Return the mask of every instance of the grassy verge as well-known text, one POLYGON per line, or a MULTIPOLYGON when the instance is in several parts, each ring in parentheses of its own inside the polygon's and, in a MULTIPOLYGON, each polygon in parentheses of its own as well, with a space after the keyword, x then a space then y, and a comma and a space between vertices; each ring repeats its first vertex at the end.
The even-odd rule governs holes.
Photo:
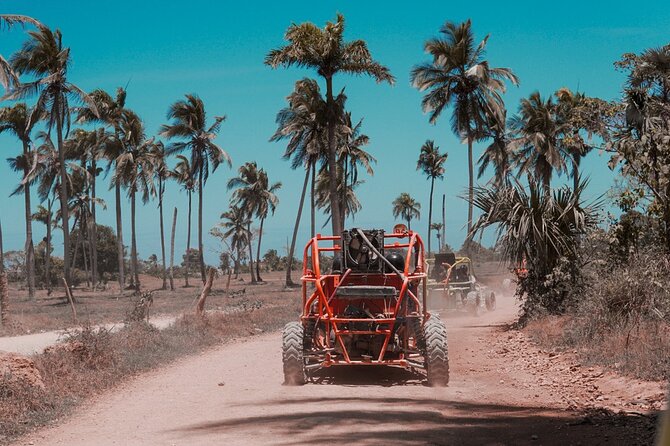
POLYGON ((133 323, 114 333, 104 330, 85 329, 68 335, 66 347, 50 349, 33 357, 45 384, 45 389, 28 389, 10 383, 4 377, 0 377, 0 444, 5 444, 17 437, 37 427, 45 425, 67 414, 76 406, 91 396, 113 387, 139 373, 165 364, 178 358, 236 338, 248 337, 261 332, 277 330, 287 321, 296 318, 299 311, 298 299, 293 299, 283 305, 268 305, 232 314, 210 313, 203 319, 192 316, 183 316, 172 326, 162 330, 141 322, 133 323))

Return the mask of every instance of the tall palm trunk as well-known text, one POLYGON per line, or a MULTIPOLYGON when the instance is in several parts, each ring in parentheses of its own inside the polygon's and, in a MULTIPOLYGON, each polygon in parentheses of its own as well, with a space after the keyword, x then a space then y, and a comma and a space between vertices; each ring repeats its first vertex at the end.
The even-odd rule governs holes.
POLYGON ((206 282, 206 274, 204 261, 203 246, 203 235, 202 231, 203 223, 203 163, 201 160, 199 170, 199 198, 198 221, 198 234, 199 258, 201 277, 203 284, 206 282))
POLYGON ((431 186, 429 200, 429 207, 428 230, 428 244, 427 242, 428 254, 432 253, 431 252, 431 235, 432 227, 431 229, 432 221, 433 198, 434 186, 434 184, 435 178, 431 176, 431 186))
POLYGON ((251 227, 251 223, 249 223, 247 228, 249 235, 248 244, 247 242, 248 247, 249 259, 249 268, 250 272, 251 282, 253 284, 257 283, 257 281, 254 272, 254 264, 253 257, 252 242, 251 227))
POLYGON ((234 263, 234 267, 235 279, 238 279, 240 271, 240 261, 242 253, 241 254, 241 249, 238 245, 237 249, 237 256, 234 263))
POLYGON ((191 218, 192 210, 192 192, 190 189, 188 192, 188 204, 187 237, 187 244, 185 264, 185 282, 184 287, 189 287, 190 256, 191 229, 191 224, 192 216, 191 218))
POLYGON ((8 286, 6 274, 4 267, 4 252, 3 247, 2 226, 0 221, 0 323, 3 327, 8 321, 9 314, 8 295, 8 286))
POLYGON ((287 287, 294 286, 291 276, 296 240, 302 212, 307 188, 310 174, 310 168, 313 169, 313 165, 308 164, 306 172, 299 205, 294 227, 290 248, 288 254, 286 275, 285 280, 285 284, 287 287))
POLYGON ((259 282, 263 282, 262 281, 260 274, 260 263, 261 247, 261 243, 263 234, 263 230, 264 222, 265 218, 261 218, 260 225, 258 241, 257 247, 256 266, 256 277, 259 282))
POLYGON ((166 260, 165 249, 164 230, 163 207, 163 202, 164 184, 162 178, 159 178, 159 203, 160 225, 161 248, 162 256, 162 265, 163 271, 162 276, 163 280, 162 287, 163 290, 167 289, 167 275, 166 260))
POLYGON ((47 210, 46 240, 45 261, 45 277, 47 292, 47 296, 51 295, 52 289, 50 270, 51 250, 52 222, 51 218, 52 214, 52 207, 53 199, 49 197, 47 205, 48 209, 47 210))
POLYGON ((132 273, 134 280, 134 288, 136 291, 140 291, 140 284, 138 266, 137 250, 136 237, 136 192, 133 190, 131 193, 131 257, 132 273))
MULTIPOLYGON (((26 276, 28 288, 28 295, 30 299, 34 299, 35 295, 35 262, 34 247, 32 235, 32 219, 30 185, 26 182, 24 189, 26 236, 25 246, 26 268, 26 276)), ((23 152, 25 160, 29 161, 29 148, 27 142, 23 140, 23 152)), ((29 169, 30 171, 27 161, 24 170, 24 178, 28 177, 29 169)))
POLYGON ((411 230, 411 218, 408 217, 407 220, 408 226, 408 230, 412 231, 411 230))
POLYGON ((96 187, 97 165, 95 158, 93 158, 91 164, 92 171, 91 188, 91 194, 92 198, 91 203, 91 227, 90 231, 91 237, 90 243, 92 276, 93 288, 96 289, 98 282, 98 266, 97 243, 97 230, 96 207, 96 187))
POLYGON ((68 184, 63 145, 63 136, 62 132, 63 122, 63 117, 61 116, 59 104, 60 102, 58 94, 55 99, 56 103, 54 107, 57 111, 56 121, 56 125, 58 149, 60 177, 60 186, 59 191, 60 199, 64 253, 64 277, 69 287, 71 280, 70 268, 71 264, 70 257, 71 253, 70 248, 69 219, 68 198, 67 184, 68 184))
POLYGON ((580 154, 576 153, 572 154, 573 160, 573 170, 572 174, 573 180, 573 191, 577 190, 579 186, 579 178, 580 158, 580 154))
POLYGON ((468 145, 468 173, 469 177, 468 188, 468 219, 467 226, 466 247, 471 238, 471 233, 473 218, 474 183, 473 160, 473 138, 470 129, 468 125, 467 137, 468 145))
POLYGON ((175 290, 174 281, 174 275, 173 271, 174 265, 174 258, 175 238, 177 218, 177 207, 174 208, 171 236, 170 262, 169 278, 170 284, 170 290, 173 291, 175 290))
POLYGON ((79 224, 79 230, 77 233, 75 240, 72 258, 72 262, 70 266, 71 268, 75 268, 76 260, 77 262, 78 249, 82 232, 82 226, 81 221, 80 221, 78 216, 76 216, 75 219, 73 226, 73 231, 79 224))
MULTIPOLYGON (((337 192, 338 187, 335 132, 335 105, 333 97, 332 84, 332 77, 326 77, 327 91, 327 98, 328 118, 327 122, 328 138, 328 152, 329 188, 329 192, 331 207, 331 220, 333 235, 338 236, 342 233, 339 197, 337 192)), ((334 245, 339 245, 339 242, 334 242, 334 245)), ((337 250, 334 255, 339 256, 337 250)))
POLYGON ((118 254, 117 253, 118 262, 118 277, 120 294, 122 294, 125 288, 124 255, 123 234, 122 225, 121 202, 121 188, 120 184, 116 184, 115 187, 116 213, 117 246, 118 254))
MULTIPOLYGON (((311 236, 312 238, 316 235, 315 222, 316 207, 315 200, 315 171, 316 171, 315 167, 316 161, 314 160, 310 162, 311 166, 311 189, 310 193, 311 219, 311 236)), ((309 166, 308 168, 308 174, 309 172, 309 166)))
POLYGON ((446 194, 442 194, 442 226, 441 231, 442 235, 441 239, 441 243, 440 252, 446 245, 446 241, 445 237, 446 229, 446 211, 445 213, 446 207, 446 194))

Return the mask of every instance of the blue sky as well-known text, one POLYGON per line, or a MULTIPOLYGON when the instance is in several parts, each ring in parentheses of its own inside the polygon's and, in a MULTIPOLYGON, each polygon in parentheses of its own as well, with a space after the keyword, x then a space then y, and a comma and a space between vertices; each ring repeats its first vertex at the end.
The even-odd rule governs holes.
MULTIPOLYGON (((462 244, 467 207, 461 196, 467 183, 467 150, 449 130, 448 113, 433 127, 420 109, 421 94, 409 85, 409 69, 426 59, 422 42, 436 34, 443 22, 471 19, 478 39, 490 34, 487 57, 492 65, 510 67, 521 79, 520 87, 511 87, 504 99, 511 114, 516 111, 519 99, 538 89, 544 96, 564 86, 606 99, 618 99, 624 78, 612 65, 622 54, 668 43, 670 8, 662 1, 646 1, 643 7, 631 7, 630 2, 610 1, 606 7, 594 2, 420 2, 366 2, 298 1, 286 2, 136 1, 118 0, 114 2, 67 1, 2 1, 0 12, 27 14, 63 32, 64 44, 70 47, 73 61, 69 79, 87 92, 98 87, 112 92, 119 86, 129 85, 127 104, 145 120, 148 133, 157 133, 169 105, 191 91, 202 97, 210 115, 228 115, 218 141, 233 158, 233 169, 223 167, 212 175, 206 188, 205 229, 213 227, 231 196, 224 185, 244 161, 255 160, 270 173, 271 180, 283 182, 277 214, 266 223, 265 248, 277 248, 282 254, 293 225, 303 176, 281 159, 283 144, 267 142, 275 129, 275 116, 298 79, 316 74, 306 69, 272 70, 262 64, 268 50, 282 44, 284 31, 293 22, 311 21, 321 26, 341 11, 347 19, 346 39, 365 39, 375 58, 389 67, 398 80, 395 86, 378 85, 370 79, 341 76, 335 79, 335 88, 345 88, 354 119, 364 118, 364 132, 371 138, 369 150, 377 159, 376 174, 357 190, 364 209, 356 216, 355 226, 392 228, 391 201, 401 192, 408 192, 422 202, 422 218, 416 227, 424 232, 427 225, 429 183, 415 168, 419 148, 426 139, 432 139, 449 154, 444 181, 436 183, 435 206, 443 192, 447 197, 447 242, 456 247, 462 244)), ((23 198, 7 196, 19 179, 3 161, 0 165, 0 217, 3 227, 5 250, 20 249, 24 243, 23 198)), ((138 244, 142 258, 160 251, 157 210, 153 203, 138 210, 138 244)), ((585 160, 583 172, 591 177, 590 193, 596 197, 611 188, 614 176, 606 169, 606 158, 595 153, 585 160)), ((177 252, 185 247, 186 196, 172 183, 166 194, 166 219, 175 205, 179 208, 177 252)), ((0 34, 0 52, 7 58, 22 42, 25 33, 19 28, 0 34)), ((102 195, 110 208, 99 213, 100 223, 114 226, 113 194, 105 190, 102 195)), ((17 154, 21 147, 9 136, 0 136, 0 151, 5 158, 17 154)), ((215 262, 219 245, 207 236, 205 250, 208 261, 215 262)), ((129 241, 129 207, 124 208, 124 238, 129 241)), ((305 214, 299 240, 307 240, 309 221, 305 214)), ((43 227, 35 223, 36 240, 43 236, 43 227)), ((477 146, 476 157, 484 147, 477 146)))

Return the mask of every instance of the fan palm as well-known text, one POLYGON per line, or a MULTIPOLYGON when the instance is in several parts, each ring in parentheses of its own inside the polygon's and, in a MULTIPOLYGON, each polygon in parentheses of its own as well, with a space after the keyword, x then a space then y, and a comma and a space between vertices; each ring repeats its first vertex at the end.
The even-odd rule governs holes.
POLYGON ((408 227, 411 231, 411 220, 415 218, 419 219, 421 206, 418 202, 407 193, 403 192, 392 202, 393 210, 393 217, 400 217, 407 221, 408 227))
POLYGON ((510 126, 516 137, 510 142, 515 151, 514 156, 519 168, 519 175, 526 173, 534 176, 537 182, 541 184, 546 195, 550 195, 551 191, 550 184, 554 172, 560 174, 566 170, 566 154, 560 143, 560 139, 566 129, 566 125, 558 120, 556 107, 551 97, 545 100, 540 96, 539 92, 534 92, 527 98, 522 99, 519 109, 519 113, 511 119, 510 126))
POLYGON ((18 103, 13 106, 0 108, 0 134, 7 132, 15 136, 22 143, 22 153, 14 158, 10 159, 10 163, 15 171, 20 171, 23 176, 20 188, 14 192, 22 192, 24 196, 26 238, 24 248, 26 260, 26 279, 28 287, 28 293, 31 300, 35 295, 35 266, 34 247, 32 233, 32 216, 30 182, 26 181, 32 164, 31 135, 35 121, 30 121, 31 112, 24 103, 18 103))
MULTIPOLYGON (((475 224, 471 235, 492 226, 496 228, 497 236, 496 246, 499 246, 505 258, 515 266, 526 260, 531 273, 542 281, 558 263, 560 257, 575 258, 578 247, 578 235, 598 224, 597 211, 598 203, 587 205, 583 203, 580 197, 587 184, 583 180, 575 191, 565 186, 547 195, 545 188, 535 178, 529 177, 528 191, 517 182, 500 188, 477 187, 473 205, 483 212, 475 224)), ((560 311, 561 302, 544 302, 545 308, 551 312, 560 311)))
POLYGON ((338 13, 335 22, 328 22, 322 30, 310 22, 290 25, 284 36, 288 44, 284 46, 270 51, 265 59, 265 63, 273 68, 280 66, 287 67, 296 66, 314 69, 326 81, 326 98, 327 110, 326 119, 328 152, 329 192, 331 204, 333 234, 340 234, 342 230, 338 192, 336 127, 338 122, 336 99, 333 94, 333 77, 339 73, 372 76, 378 83, 387 82, 392 85, 395 80, 388 69, 373 59, 365 41, 357 40, 345 42, 343 36, 345 28, 344 17, 338 13))
POLYGON ((191 234, 192 194, 196 187, 196 181, 190 164, 188 158, 182 155, 176 155, 177 161, 174 169, 171 174, 171 177, 175 179, 182 187, 187 192, 188 200, 187 227, 187 242, 185 260, 185 287, 189 287, 190 256, 188 254, 190 251, 191 234))
POLYGON ((427 140, 422 146, 417 165, 417 170, 421 170, 431 182, 429 201, 428 236, 428 253, 431 253, 431 231, 433 228, 432 219, 433 201, 434 183, 436 178, 442 179, 445 171, 444 164, 449 156, 446 152, 442 154, 432 140, 427 140))
POLYGON ((232 165, 229 155, 218 145, 214 141, 226 116, 217 116, 211 125, 207 126, 207 118, 203 101, 197 96, 193 94, 187 94, 185 100, 180 100, 171 105, 166 116, 172 123, 161 127, 161 135, 168 139, 177 139, 169 145, 167 151, 169 155, 187 150, 191 153, 191 166, 197 179, 198 199, 198 239, 201 276, 204 284, 206 278, 203 252, 202 227, 204 186, 209 176, 211 164, 211 172, 215 171, 222 162, 232 165))
MULTIPOLYGON (((91 101, 95 106, 95 110, 85 105, 76 109, 78 123, 99 123, 113 129, 113 137, 108 137, 100 156, 108 161, 107 172, 111 169, 115 161, 125 150, 124 144, 121 135, 123 123, 127 115, 134 114, 125 107, 126 95, 126 90, 118 87, 115 97, 100 89, 92 91, 89 95, 91 101)), ((119 291, 123 292, 125 285, 125 271, 121 201, 121 184, 114 185, 115 193, 115 202, 118 268, 119 291)))
MULTIPOLYGON (((425 51, 432 57, 432 61, 416 66, 411 73, 411 81, 416 88, 426 92, 422 100, 423 111, 430 113, 429 121, 434 124, 445 109, 452 106, 451 125, 453 133, 468 143, 468 195, 472 203, 474 182, 473 163, 473 142, 482 137, 489 115, 503 116, 504 104, 501 94, 505 92, 505 80, 517 85, 518 79, 509 68, 498 68, 490 67, 484 56, 488 35, 476 47, 470 19, 460 24, 447 21, 440 31, 442 36, 428 40, 425 44, 425 51)), ((468 233, 471 229, 473 217, 473 207, 468 205, 468 233)))
MULTIPOLYGON (((63 47, 60 30, 53 31, 45 27, 39 27, 37 31, 29 31, 29 37, 20 50, 11 57, 12 68, 19 75, 27 74, 35 76, 36 80, 15 86, 4 98, 10 100, 24 99, 29 96, 38 95, 37 101, 29 121, 33 121, 46 114, 47 128, 49 132, 55 127, 57 135, 57 145, 61 170, 60 174, 62 183, 66 182, 66 172, 63 142, 69 131, 70 125, 70 101, 86 102, 93 111, 97 112, 95 105, 81 89, 67 80, 67 72, 70 62, 70 49, 63 47)), ((63 231, 64 253, 64 275, 67 283, 70 284, 70 257, 69 222, 67 188, 60 188, 61 215, 63 231)))

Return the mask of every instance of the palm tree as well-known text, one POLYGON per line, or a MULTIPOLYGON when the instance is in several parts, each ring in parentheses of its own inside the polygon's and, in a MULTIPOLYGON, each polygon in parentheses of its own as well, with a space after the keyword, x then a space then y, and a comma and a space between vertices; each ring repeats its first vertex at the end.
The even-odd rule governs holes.
POLYGON ((28 287, 28 294, 31 299, 35 297, 35 266, 34 247, 32 235, 32 216, 30 183, 27 179, 32 164, 31 137, 32 128, 36 122, 30 120, 31 111, 27 107, 25 103, 18 103, 13 106, 0 108, 0 134, 7 132, 12 134, 22 143, 22 153, 16 157, 9 160, 13 170, 22 172, 23 178, 19 188, 13 193, 23 193, 24 197, 26 238, 24 248, 26 260, 26 279, 28 287))
MULTIPOLYGON (((11 57, 12 68, 19 75, 27 74, 35 76, 36 80, 18 85, 3 98, 7 100, 18 100, 34 95, 39 95, 29 121, 34 121, 46 114, 47 128, 49 132, 55 127, 57 135, 57 146, 59 155, 61 183, 65 183, 67 177, 63 143, 69 131, 70 121, 69 102, 73 100, 87 103, 93 112, 97 112, 95 105, 81 89, 67 80, 67 72, 70 62, 70 49, 62 46, 62 34, 59 30, 53 31, 45 27, 39 27, 37 31, 29 31, 29 38, 18 52, 11 57)), ((69 222, 67 188, 60 188, 60 207, 63 231, 64 251, 64 275, 67 283, 70 284, 70 257, 69 222)))
MULTIPOLYGON (((25 26, 27 24, 31 24, 39 28, 44 27, 40 22, 30 17, 22 15, 14 15, 2 14, 0 17, 0 30, 4 29, 8 29, 15 25, 25 26)), ((9 62, 0 55, 0 85, 7 89, 19 83, 18 77, 14 72, 9 62)))
POLYGON ((177 155, 176 157, 178 161, 170 176, 183 186, 181 187, 187 192, 188 200, 187 227, 187 241, 185 261, 185 282, 184 287, 189 287, 190 256, 187 254, 190 252, 192 211, 192 194, 196 187, 196 181, 190 164, 188 158, 182 155, 177 155))
POLYGON ((131 282, 136 291, 140 290, 139 272, 136 237, 136 195, 140 192, 142 201, 145 205, 156 192, 153 181, 154 173, 154 157, 150 149, 154 143, 152 139, 146 141, 143 123, 137 115, 128 113, 122 128, 122 139, 127 150, 118 157, 115 162, 115 169, 112 179, 112 185, 120 184, 127 189, 131 205, 131 282))
POLYGON ((239 263, 242 256, 242 252, 245 247, 251 243, 251 235, 249 230, 250 220, 248 213, 239 206, 231 205, 229 210, 221 214, 220 218, 224 220, 217 225, 223 230, 223 237, 226 239, 230 238, 230 250, 237 253, 235 260, 235 268, 236 278, 239 271, 239 263))
MULTIPOLYGON (((127 114, 133 113, 125 107, 126 95, 126 90, 119 86, 114 97, 100 89, 92 91, 88 96, 95 105, 95 110, 85 106, 76 108, 77 116, 77 122, 84 123, 100 123, 113 129, 114 135, 108 138, 100 156, 108 161, 107 172, 111 169, 117 158, 126 150, 121 137, 123 123, 127 114)), ((125 273, 121 197, 121 184, 114 185, 115 193, 115 202, 116 224, 119 281, 120 293, 123 293, 125 286, 125 273)))
POLYGON ((442 252, 443 244, 444 242, 442 238, 442 233, 443 225, 444 224, 440 223, 435 222, 437 223, 432 223, 431 228, 432 230, 436 231, 436 235, 438 240, 438 252, 442 252))
POLYGON ((163 280, 162 289, 167 289, 167 273, 165 249, 164 223, 163 212, 163 202, 166 180, 170 177, 171 173, 166 163, 166 155, 164 146, 160 141, 150 146, 150 154, 154 163, 153 170, 157 186, 157 194, 159 213, 161 241, 162 264, 163 272, 162 276, 163 280))
POLYGON ((423 172, 431 182, 429 201, 428 236, 428 253, 431 253, 431 230, 433 229, 432 222, 433 196, 434 188, 434 182, 436 178, 442 179, 445 171, 444 164, 448 157, 448 153, 440 154, 438 145, 437 147, 432 140, 428 140, 422 145, 419 158, 417 164, 417 170, 422 170, 423 172))
MULTIPOLYGON (((492 68, 484 58, 488 36, 476 46, 470 20, 459 24, 447 21, 440 31, 442 36, 428 40, 425 44, 425 51, 432 57, 432 61, 416 66, 411 73, 411 80, 414 86, 421 91, 427 91, 422 100, 423 111, 430 113, 429 122, 434 124, 446 107, 452 107, 451 126, 454 133, 468 143, 468 165, 469 183, 468 190, 469 202, 472 202, 474 182, 473 161, 473 142, 482 137, 489 116, 503 116, 504 104, 501 94, 505 92, 505 80, 517 85, 518 79, 509 68, 492 68)), ((471 203, 468 208, 468 234, 472 226, 473 209, 471 203)))
MULTIPOLYGON (((338 129, 338 164, 343 172, 341 181, 349 187, 338 188, 343 194, 353 190, 355 186, 363 183, 358 180, 359 174, 358 170, 359 166, 364 168, 368 175, 374 176, 374 172, 372 165, 376 162, 376 158, 362 148, 369 143, 369 137, 362 133, 362 118, 356 125, 352 125, 351 112, 344 112, 342 123, 338 129)), ((346 197, 341 194, 340 202, 341 206, 342 227, 344 228, 345 224, 346 206, 346 197)))
POLYGON ((191 166, 197 179, 198 197, 199 202, 198 213, 198 239, 201 276, 203 283, 206 279, 205 267, 203 253, 202 227, 204 186, 209 176, 211 163, 212 172, 216 170, 221 163, 226 162, 230 168, 232 164, 229 155, 220 147, 214 141, 220 129, 221 123, 225 120, 225 116, 216 116, 213 123, 208 127, 204 103, 200 98, 193 94, 186 94, 186 100, 180 100, 171 105, 167 114, 167 119, 171 119, 172 123, 161 127, 161 135, 169 139, 179 139, 168 146, 167 153, 172 154, 188 150, 191 154, 191 166))
MULTIPOLYGON (((352 184, 344 180, 343 168, 338 165, 338 178, 342 178, 338 185, 338 193, 341 198, 342 204, 342 218, 346 221, 346 217, 353 216, 363 208, 355 193, 355 189, 365 182, 361 180, 358 180, 352 184)), ((323 210, 329 216, 324 225, 324 227, 332 216, 330 208, 329 191, 329 177, 326 170, 322 169, 319 173, 316 180, 315 194, 316 198, 316 207, 323 210)))
POLYGON ((310 22, 290 25, 284 37, 288 44, 284 46, 270 51, 265 59, 265 63, 273 68, 297 66, 314 69, 326 82, 327 127, 329 190, 331 204, 333 233, 338 235, 342 232, 337 179, 337 152, 336 129, 338 119, 336 99, 333 94, 333 77, 339 73, 372 76, 378 83, 387 82, 392 85, 395 80, 388 69, 374 60, 364 40, 345 42, 343 36, 345 28, 344 17, 338 13, 335 22, 328 22, 322 30, 310 22))
POLYGON ((40 205, 38 205, 36 213, 31 215, 32 220, 39 222, 45 225, 46 229, 45 244, 44 269, 44 281, 47 292, 47 296, 51 294, 50 260, 51 252, 51 243, 52 231, 54 224, 53 205, 55 200, 52 196, 47 199, 47 207, 40 205))
MULTIPOLYGON (((314 186, 316 165, 323 157, 327 131, 326 118, 326 104, 321 95, 317 82, 311 79, 305 79, 296 82, 294 91, 287 98, 289 106, 281 109, 277 115, 276 120, 278 128, 269 141, 289 140, 283 158, 291 161, 291 168, 296 169, 300 167, 305 167, 305 176, 288 255, 286 275, 286 287, 295 286, 291 278, 292 262, 308 183, 311 172, 313 180, 311 210, 314 217, 315 211, 314 186)), ((315 231, 314 222, 315 218, 312 217, 312 235, 315 231)), ((342 100, 343 95, 339 95, 338 101, 342 100)))
POLYGON ((492 186, 498 188, 508 184, 512 166, 512 154, 510 144, 512 137, 507 129, 505 116, 503 115, 501 120, 493 116, 489 117, 489 124, 486 129, 486 139, 490 139, 491 141, 478 160, 479 167, 477 178, 481 178, 489 167, 492 166, 494 171, 493 176, 489 181, 492 186))
POLYGON ((282 187, 282 182, 276 182, 270 186, 268 176, 264 169, 260 169, 257 184, 254 190, 256 209, 255 216, 260 219, 259 237, 258 238, 256 258, 256 274, 257 280, 262 281, 260 274, 260 266, 261 244, 263 233, 264 222, 268 215, 268 210, 274 215, 279 200, 275 193, 282 187))
POLYGON ((411 220, 416 217, 418 220, 420 217, 420 213, 421 205, 407 193, 403 192, 392 202, 393 208, 393 217, 400 217, 407 221, 408 227, 411 231, 411 220))
POLYGON ((537 182, 542 185, 545 194, 549 196, 551 191, 550 184, 554 172, 560 174, 566 170, 566 154, 560 143, 560 139, 567 127, 557 119, 557 109, 551 97, 544 101, 537 90, 527 98, 522 99, 519 109, 519 113, 511 119, 510 125, 516 137, 510 142, 515 151, 514 156, 519 168, 519 175, 526 173, 534 176, 537 182))
POLYGON ((247 162, 238 169, 239 175, 230 179, 227 185, 229 190, 235 189, 231 201, 232 204, 238 206, 248 214, 248 225, 249 241, 248 245, 249 251, 249 262, 251 278, 251 283, 256 283, 258 280, 254 273, 254 268, 251 241, 252 236, 251 225, 253 216, 258 210, 260 206, 260 195, 258 192, 258 186, 260 182, 260 171, 257 167, 256 162, 247 162))

